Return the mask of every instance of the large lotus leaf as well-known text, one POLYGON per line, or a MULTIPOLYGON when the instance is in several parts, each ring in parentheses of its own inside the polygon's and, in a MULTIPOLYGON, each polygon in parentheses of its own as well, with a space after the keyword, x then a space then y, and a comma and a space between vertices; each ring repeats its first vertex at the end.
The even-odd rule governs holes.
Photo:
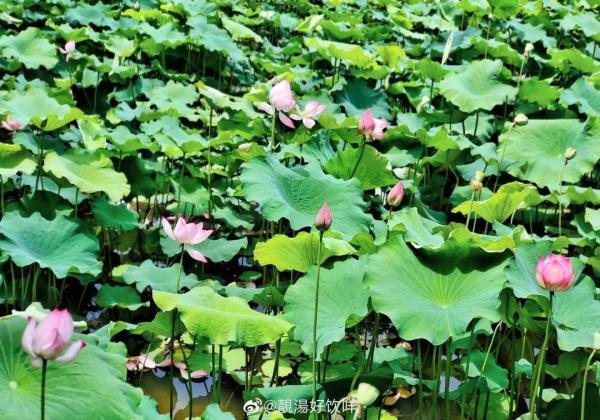
MULTIPOLYGON (((46 384, 46 417, 53 420, 90 419, 110 420, 123 419, 144 419, 136 413, 142 401, 143 395, 141 390, 130 385, 126 381, 125 359, 122 355, 109 352, 96 346, 91 339, 86 339, 87 345, 73 362, 65 364, 50 361, 48 365, 46 384)), ((0 321, 0 355, 0 393, 2 397, 0 408, 0 417, 4 419, 35 419, 40 417, 40 391, 41 369, 32 366, 30 359, 21 347, 21 338, 26 322, 20 318, 13 318, 0 321)))
POLYGON ((563 73, 568 73, 571 69, 575 69, 582 73, 592 73, 597 71, 600 69, 600 65, 596 64, 594 59, 575 48, 571 48, 569 49, 549 49, 548 53, 551 57, 548 63, 563 73))
MULTIPOLYGON (((368 312, 368 294, 362 283, 365 267, 364 263, 354 259, 349 259, 344 261, 335 263, 332 268, 321 268, 319 292, 319 302, 317 324, 317 359, 320 360, 320 356, 325 346, 343 339, 346 327, 351 327, 361 320, 368 312)), ((294 334, 294 339, 301 342, 304 352, 311 355, 313 344, 313 316, 315 305, 315 297, 317 267, 313 266, 308 269, 307 274, 302 277, 293 285, 289 287, 285 295, 284 315, 286 320, 295 325, 294 334)))
POLYGON ((55 99, 47 94, 46 90, 36 87, 32 87, 23 93, 17 91, 13 91, 5 98, 6 100, 0 101, 0 113, 8 113, 11 118, 18 121, 24 125, 32 123, 46 131, 50 131, 69 123, 78 117, 82 114, 79 109, 70 107, 69 105, 61 104, 55 99))
MULTIPOLYGON (((290 270, 302 272, 306 272, 309 267, 317 263, 319 243, 319 236, 315 234, 306 232, 300 232, 296 237, 292 238, 285 235, 275 235, 265 242, 261 242, 256 245, 254 252, 254 256, 257 262, 261 265, 274 265, 279 271, 290 270)), ((345 255, 353 251, 353 247, 336 246, 340 243, 348 244, 344 242, 328 238, 324 238, 324 244, 321 251, 321 264, 331 256, 334 255, 338 256, 345 255)))
POLYGON ((243 24, 227 18, 226 16, 222 16, 221 20, 224 27, 231 35, 235 39, 251 39, 257 42, 262 42, 262 37, 243 24))
POLYGON ((570 160, 564 169, 563 182, 574 183, 579 181, 583 174, 591 171, 600 157, 600 120, 593 119, 583 122, 573 119, 556 119, 554 120, 529 120, 527 125, 514 127, 509 137, 506 132, 500 138, 500 149, 506 147, 505 160, 518 162, 508 168, 508 172, 515 177, 533 182, 540 186, 551 186, 556 187, 560 180, 564 158, 565 151, 570 147, 574 148, 577 152, 574 158, 570 160))
POLYGON ((37 69, 41 66, 49 69, 55 66, 58 62, 58 58, 56 54, 56 48, 47 40, 43 36, 42 32, 38 28, 30 27, 14 36, 6 36, 0 37, 0 49, 2 49, 2 56, 8 59, 13 59, 23 63, 24 66, 30 69, 37 69))
POLYGON ((513 100, 517 91, 515 87, 505 84, 500 80, 499 76, 502 69, 502 62, 499 60, 483 60, 471 62, 465 70, 459 73, 447 75, 440 84, 440 88, 444 97, 457 106, 464 112, 472 112, 478 110, 491 110, 496 106, 507 101, 513 100))
POLYGON ((347 83, 342 90, 336 97, 337 102, 344 107, 347 114, 358 119, 364 111, 371 109, 375 118, 383 118, 387 120, 391 120, 391 115, 385 92, 381 89, 374 89, 368 86, 364 80, 360 79, 356 79, 347 83))
POLYGON ((187 23, 191 28, 189 35, 192 39, 196 40, 197 39, 200 44, 211 51, 217 51, 225 53, 233 59, 237 61, 243 60, 245 58, 243 53, 237 45, 232 40, 228 33, 214 24, 208 23, 206 16, 195 16, 187 20, 187 23))
POLYGON ((580 78, 568 89, 561 94, 561 100, 568 105, 577 104, 580 112, 591 116, 600 117, 600 90, 595 89, 594 85, 585 78, 580 78))
POLYGON ((594 348, 594 334, 600 330, 600 301, 596 300, 596 290, 594 282, 586 276, 582 281, 570 289, 564 292, 556 292, 552 309, 553 313, 552 319, 557 331, 557 338, 559 348, 564 351, 572 351, 578 348, 594 348))
POLYGON ((296 230, 313 225, 317 214, 323 204, 327 202, 330 206, 333 219, 332 229, 345 235, 351 237, 360 232, 368 230, 372 220, 370 216, 364 212, 365 206, 362 197, 362 192, 356 180, 343 181, 323 173, 318 163, 312 162, 305 166, 287 167, 271 157, 254 159, 248 163, 244 164, 241 176, 242 187, 247 199, 257 201, 261 206, 262 215, 265 219, 275 221, 284 217, 289 220, 292 229, 296 230))
POLYGON ((0 143, 0 176, 4 178, 13 176, 20 172, 29 175, 35 170, 36 164, 31 153, 19 145, 6 143, 0 143))
POLYGON ((194 85, 186 85, 170 81, 164 86, 155 87, 149 94, 150 103, 154 104, 160 111, 167 112, 173 109, 179 116, 183 116, 189 118, 194 114, 194 109, 189 106, 200 97, 194 85))
POLYGON ((540 287, 535 280, 535 274, 537 263, 539 258, 543 258, 550 254, 552 249, 552 244, 548 241, 541 241, 539 242, 525 243, 518 247, 514 252, 514 256, 505 268, 505 273, 511 287, 516 297, 521 298, 528 298, 529 296, 536 295, 548 297, 548 292, 540 287))
POLYGON ((433 229, 440 226, 438 223, 422 217, 414 206, 392 214, 392 218, 388 223, 391 229, 398 231, 403 233, 406 240, 417 247, 439 248, 444 244, 444 239, 441 233, 437 232, 433 234, 433 229))
POLYGON ((105 283, 100 289, 96 301, 98 306, 105 308, 115 307, 128 309, 134 311, 143 306, 149 306, 149 302, 142 303, 139 293, 132 287, 128 286, 113 286, 105 283))
POLYGON ((518 95, 519 99, 522 99, 531 103, 537 103, 543 107, 547 107, 553 104, 558 99, 561 94, 561 89, 552 85, 546 80, 541 80, 537 77, 532 77, 521 82, 518 95))
MULTIPOLYGON (((175 264, 170 267, 166 268, 157 267, 151 260, 146 260, 139 266, 129 266, 123 274, 123 278, 126 283, 132 285, 133 283, 140 293, 149 287, 153 290, 175 292, 178 273, 180 269, 179 264, 175 264)), ((198 284, 198 280, 195 274, 186 274, 182 271, 179 284, 181 287, 191 288, 198 284)))
POLYGON ((361 68, 365 68, 372 67, 375 63, 375 58, 359 45, 325 40, 318 38, 305 38, 304 43, 308 48, 316 51, 326 59, 335 59, 344 61, 361 68))
POLYGON ((462 203, 452 210, 453 214, 457 212, 467 216, 471 211, 481 217, 488 222, 495 222, 493 221, 503 222, 511 216, 515 211, 528 205, 538 204, 541 200, 536 187, 516 182, 515 183, 507 184, 503 186, 494 194, 488 199, 481 201, 469 200, 462 203))
MULTIPOLYGON (((366 145, 358 166, 353 176, 359 180, 361 188, 365 190, 370 190, 379 187, 388 186, 394 184, 398 181, 393 174, 388 168, 387 170, 388 160, 370 145, 366 145)), ((349 148, 339 152, 323 166, 326 172, 344 180, 349 179, 360 156, 360 148, 349 148)))
POLYGON ((59 178, 64 177, 73 185, 77 187, 83 192, 89 193, 100 192, 105 192, 114 203, 130 193, 130 187, 124 174, 114 170, 111 160, 102 155, 96 154, 86 154, 74 152, 70 152, 61 156, 55 152, 49 152, 46 156, 44 162, 44 170, 52 173, 59 178))
POLYGON ((133 211, 129 210, 125 204, 114 205, 102 198, 92 202, 91 205, 95 220, 101 226, 106 229, 113 229, 126 231, 134 229, 138 224, 138 215, 133 211))
POLYGON ((232 343, 252 347, 274 342, 290 330, 293 326, 279 317, 269 316, 251 309, 243 299, 236 297, 224 297, 216 293, 211 287, 197 287, 184 294, 177 294, 157 291, 153 291, 153 298, 158 307, 164 311, 178 309, 181 319, 191 335, 209 339, 212 344, 226 345, 232 343))
POLYGON ((436 345, 443 343, 450 337, 463 334, 471 321, 475 318, 483 318, 493 321, 498 320, 499 295, 504 281, 501 265, 494 266, 486 271, 473 270, 468 272, 463 272, 448 261, 445 273, 434 271, 419 261, 404 242, 402 236, 394 236, 375 254, 370 256, 368 260, 365 281, 370 291, 374 309, 388 316, 397 328, 400 336, 407 340, 424 338, 436 345))
MULTIPOLYGON (((233 240, 229 240, 225 238, 213 239, 205 239, 202 243, 195 245, 189 245, 189 247, 201 252, 206 258, 212 262, 225 262, 229 261, 237 255, 241 249, 247 248, 248 240, 245 236, 244 238, 233 240)), ((173 240, 165 236, 160 239, 161 248, 166 255, 173 256, 180 252, 180 244, 173 240)))
POLYGON ((24 267, 37 262, 42 268, 50 268, 58 278, 65 278, 69 272, 84 273, 95 275, 100 273, 102 265, 98 259, 99 245, 97 239, 88 234, 79 231, 80 225, 63 216, 59 216, 52 220, 46 220, 39 213, 35 213, 29 217, 25 218, 14 212, 5 214, 0 223, 0 232, 4 237, 0 242, 0 249, 9 255, 18 266, 24 267))

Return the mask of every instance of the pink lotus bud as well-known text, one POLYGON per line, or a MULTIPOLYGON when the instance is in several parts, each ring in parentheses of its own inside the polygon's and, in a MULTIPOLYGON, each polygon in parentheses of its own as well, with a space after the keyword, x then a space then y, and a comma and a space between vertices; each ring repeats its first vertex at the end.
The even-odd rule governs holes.
POLYGON ((561 255, 550 254, 543 259, 539 259, 536 270, 536 280, 540 287, 550 291, 563 291, 568 289, 574 284, 575 278, 572 268, 572 263, 570 259, 561 255))
POLYGON ((398 206, 402 202, 404 195, 404 188, 402 183, 400 180, 388 193, 387 198, 387 202, 389 206, 394 207, 398 206))
POLYGON ((358 129, 362 132, 372 132, 375 128, 375 121, 373 117, 373 115, 370 109, 366 110, 368 111, 363 112, 363 113, 360 119, 358 129))
POLYGON ((325 202, 319 211, 316 217, 315 221, 315 225, 317 229, 321 231, 325 231, 329 229, 332 223, 332 218, 330 209, 329 204, 325 202))
POLYGON ((67 309, 62 310, 54 309, 51 313, 44 318, 38 325, 34 318, 29 318, 28 324, 23 333, 22 340, 22 345, 25 351, 31 356, 32 362, 35 366, 41 366, 42 360, 55 360, 63 363, 67 363, 75 359, 81 350, 85 345, 84 341, 79 340, 75 342, 63 353, 69 342, 73 333, 73 320, 67 309))
POLYGON ((23 127, 21 123, 17 120, 13 120, 9 118, 10 119, 7 119, 1 123, 2 127, 8 131, 12 131, 11 132, 19 130, 23 127))
POLYGON ((283 80, 272 87, 269 93, 269 98, 272 105, 277 109, 285 112, 289 112, 296 106, 296 102, 293 96, 291 89, 290 84, 288 80, 283 80))

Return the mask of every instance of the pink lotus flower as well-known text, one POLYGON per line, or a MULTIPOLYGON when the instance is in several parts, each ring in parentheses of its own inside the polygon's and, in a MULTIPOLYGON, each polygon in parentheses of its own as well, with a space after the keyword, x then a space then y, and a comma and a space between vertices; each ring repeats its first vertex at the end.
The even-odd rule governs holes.
POLYGON ((315 124, 314 118, 318 117, 325 109, 325 105, 318 102, 319 101, 312 100, 307 103, 305 107, 302 111, 298 108, 297 109, 298 114, 291 114, 290 117, 295 120, 301 120, 306 128, 311 129, 315 124))
POLYGON ((398 206, 402 201, 404 196, 404 188, 402 183, 400 180, 388 193, 387 198, 387 202, 389 206, 394 207, 398 206))
POLYGON ((65 60, 68 61, 75 50, 76 48, 76 43, 74 40, 70 40, 65 43, 65 44, 64 48, 59 47, 59 51, 63 54, 65 55, 65 60))
POLYGON ((269 98, 270 104, 263 102, 256 103, 257 107, 269 115, 274 115, 276 110, 278 111, 278 118, 283 124, 291 128, 295 128, 293 121, 284 113, 291 111, 297 104, 292 92, 290 84, 288 80, 283 80, 272 87, 269 92, 269 98))
POLYGON ((63 353, 72 336, 74 327, 72 318, 67 309, 61 310, 55 309, 38 324, 32 317, 28 317, 28 323, 23 333, 22 340, 22 344, 23 348, 31 357, 32 364, 37 367, 42 367, 42 360, 56 360, 57 362, 66 363, 73 361, 78 355, 81 349, 86 345, 81 339, 75 342, 63 353))
POLYGON ((536 269, 536 279, 539 286, 550 291, 563 291, 568 289, 574 284, 575 276, 572 269, 572 263, 570 259, 561 255, 550 254, 543 259, 539 258, 536 269))
POLYGON ((205 263, 208 261, 203 254, 196 250, 189 246, 201 243, 213 233, 213 230, 203 230, 203 223, 188 223, 182 218, 178 218, 174 231, 172 228, 168 220, 162 217, 162 225, 164 230, 168 237, 181 244, 189 255, 194 259, 205 263))
POLYGON ((331 226, 332 222, 332 218, 330 208, 327 202, 325 202, 319 211, 316 217, 315 221, 315 225, 318 230, 322 231, 326 231, 331 226))
POLYGON ((372 113, 370 109, 363 113, 361 117, 359 122, 358 131, 365 136, 367 140, 379 139, 383 138, 385 134, 384 131, 387 127, 387 123, 385 119, 374 118, 372 113))
POLYGON ((8 131, 12 131, 11 132, 19 130, 23 127, 22 125, 19 121, 8 118, 9 119, 7 119, 1 123, 2 127, 8 131))

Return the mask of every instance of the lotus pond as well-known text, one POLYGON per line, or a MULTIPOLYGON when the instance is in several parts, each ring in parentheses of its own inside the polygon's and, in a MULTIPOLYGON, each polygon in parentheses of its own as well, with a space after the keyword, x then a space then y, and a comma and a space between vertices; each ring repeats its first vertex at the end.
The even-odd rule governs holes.
POLYGON ((0 4, 0 418, 4 420, 141 419, 482 419, 596 419, 600 410, 600 282, 600 1, 447 0, 398 2, 391 0, 135 0, 86 2, 78 0, 4 0, 0 4))

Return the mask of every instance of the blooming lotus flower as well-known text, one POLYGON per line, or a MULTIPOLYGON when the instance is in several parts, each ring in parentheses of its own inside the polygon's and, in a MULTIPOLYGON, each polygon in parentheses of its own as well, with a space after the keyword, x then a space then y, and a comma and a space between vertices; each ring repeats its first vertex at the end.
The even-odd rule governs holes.
POLYGON ((202 253, 190 247, 190 245, 195 245, 201 243, 213 233, 213 230, 203 230, 203 223, 187 223, 183 218, 179 218, 174 229, 173 230, 168 220, 162 217, 162 225, 164 230, 168 237, 181 244, 185 250, 193 259, 206 263, 208 261, 202 253))
POLYGON ((9 119, 7 119, 1 123, 2 127, 8 131, 12 131, 11 132, 19 130, 23 127, 22 125, 19 121, 8 118, 9 119))
POLYGON ((385 134, 384 131, 387 126, 387 122, 383 119, 374 118, 372 113, 370 109, 363 113, 360 119, 358 129, 361 134, 365 135, 367 140, 379 139, 383 138, 385 134))
POLYGON ((312 100, 307 103, 305 107, 302 111, 297 107, 297 114, 291 114, 290 117, 295 120, 301 120, 306 128, 311 129, 315 124, 314 118, 318 117, 325 109, 325 105, 318 102, 318 101, 312 100))
POLYGON ((569 289, 573 284, 575 280, 575 276, 572 269, 572 263, 570 259, 561 255, 550 254, 543 259, 541 257, 538 261, 536 269, 536 279, 539 286, 550 291, 563 291, 569 289))
POLYGON ((283 80, 272 87, 269 92, 269 97, 270 105, 264 102, 260 102, 255 104, 259 109, 272 116, 277 110, 279 120, 285 125, 291 128, 295 128, 293 121, 284 113, 290 111, 295 108, 297 104, 292 92, 290 84, 288 80, 283 80))
POLYGON ((387 202, 389 206, 394 207, 398 206, 402 201, 404 196, 404 190, 402 182, 400 180, 388 193, 387 198, 387 202))
POLYGON ((64 48, 59 47, 59 51, 63 54, 65 55, 65 60, 68 61, 75 50, 76 48, 76 43, 74 40, 70 40, 65 43, 65 44, 64 48))
POLYGON ((326 231, 331 226, 332 222, 332 218, 330 208, 327 202, 325 202, 319 211, 316 217, 315 221, 315 225, 318 230, 322 231, 326 231))
POLYGON ((22 344, 23 348, 31 357, 32 364, 37 367, 42 367, 42 360, 56 360, 57 362, 66 363, 73 361, 78 355, 81 349, 86 345, 81 339, 75 342, 63 353, 67 346, 73 333, 73 319, 67 310, 55 309, 38 323, 31 317, 28 318, 28 323, 23 333, 22 340, 22 344))

